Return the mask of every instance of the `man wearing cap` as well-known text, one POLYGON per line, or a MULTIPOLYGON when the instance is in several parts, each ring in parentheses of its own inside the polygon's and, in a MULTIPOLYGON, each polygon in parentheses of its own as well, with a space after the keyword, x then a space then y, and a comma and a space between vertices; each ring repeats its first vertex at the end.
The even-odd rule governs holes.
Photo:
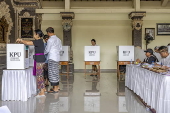
POLYGON ((167 46, 161 46, 161 48, 160 46, 158 50, 162 58, 160 61, 161 64, 166 66, 169 65, 170 65, 170 53, 169 55, 167 46))
MULTIPOLYGON (((143 62, 147 63, 152 64, 152 62, 156 62, 157 60, 156 56, 153 55, 153 50, 151 49, 147 49, 145 52, 144 50, 146 57, 143 62)), ((142 62, 139 60, 139 58, 137 62, 142 62)))

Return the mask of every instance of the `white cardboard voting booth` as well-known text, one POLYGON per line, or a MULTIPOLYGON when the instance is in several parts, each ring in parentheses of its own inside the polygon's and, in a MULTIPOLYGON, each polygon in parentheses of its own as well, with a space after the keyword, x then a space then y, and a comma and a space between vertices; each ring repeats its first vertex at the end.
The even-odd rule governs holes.
POLYGON ((134 61, 134 46, 117 46, 118 62, 119 61, 134 61))
POLYGON ((84 61, 100 61, 100 46, 85 46, 84 49, 84 61))
POLYGON ((170 46, 166 46, 168 47, 168 53, 170 53, 170 46))
POLYGON ((29 51, 28 46, 26 46, 23 44, 7 44, 7 69, 24 69, 29 67, 29 51))
POLYGON ((60 52, 60 61, 69 61, 70 59, 70 46, 62 46, 62 50, 60 52))

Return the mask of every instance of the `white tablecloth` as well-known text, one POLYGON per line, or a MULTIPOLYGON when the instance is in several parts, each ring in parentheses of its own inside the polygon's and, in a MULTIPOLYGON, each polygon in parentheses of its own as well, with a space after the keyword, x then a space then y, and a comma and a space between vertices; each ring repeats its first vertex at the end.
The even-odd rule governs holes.
POLYGON ((30 68, 23 70, 3 70, 2 83, 2 100, 4 101, 9 100, 13 100, 17 101, 21 100, 22 101, 27 101, 29 97, 30 98, 32 94, 36 94, 36 77, 32 75, 32 69, 33 69, 31 66, 30 68))
POLYGON ((156 113, 170 113, 170 108, 169 110, 170 102, 170 76, 163 75, 153 72, 150 71, 134 65, 127 65, 126 70, 126 79, 125 84, 128 88, 132 90, 138 95, 149 105, 156 110, 156 113))
POLYGON ((125 94, 126 104, 126 108, 128 112, 129 113, 152 113, 148 110, 147 110, 145 106, 136 99, 136 96, 131 92, 133 91, 128 90, 130 89, 125 88, 125 94))

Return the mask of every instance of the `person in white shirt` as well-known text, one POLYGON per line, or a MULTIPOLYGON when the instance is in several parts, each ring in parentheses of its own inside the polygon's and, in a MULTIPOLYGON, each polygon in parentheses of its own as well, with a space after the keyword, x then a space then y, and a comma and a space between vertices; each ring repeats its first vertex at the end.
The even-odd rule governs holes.
POLYGON ((158 50, 162 58, 160 61, 161 65, 167 66, 170 65, 170 53, 169 55, 167 46, 161 46, 161 48, 160 46, 158 50))
POLYGON ((158 60, 157 62, 159 62, 161 59, 162 58, 160 54, 159 53, 158 48, 159 50, 159 46, 156 46, 154 49, 154 54, 158 60))
MULTIPOLYGON (((95 76, 97 76, 97 66, 96 65, 92 65, 92 70, 94 74, 95 72, 95 76)), ((96 40, 94 39, 92 39, 91 42, 92 46, 98 46, 96 44, 96 40)), ((91 76, 94 76, 92 73, 91 76)))
POLYGON ((54 29, 51 27, 50 27, 46 29, 46 31, 49 37, 50 37, 47 42, 47 47, 46 45, 45 52, 43 53, 48 54, 48 58, 47 56, 48 62, 48 74, 49 80, 51 84, 52 87, 53 85, 53 89, 50 89, 52 90, 48 92, 51 93, 58 93, 59 89, 59 69, 60 53, 61 49, 62 51, 62 46, 61 41, 54 33, 54 29))

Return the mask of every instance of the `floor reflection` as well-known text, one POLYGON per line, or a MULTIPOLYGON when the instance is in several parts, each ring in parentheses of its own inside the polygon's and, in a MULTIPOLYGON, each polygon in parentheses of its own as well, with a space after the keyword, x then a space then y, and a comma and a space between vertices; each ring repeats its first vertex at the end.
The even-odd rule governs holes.
MULTIPOLYGON (((112 73, 103 73, 101 74, 101 78, 100 80, 95 77, 88 76, 85 80, 83 73, 77 73, 73 75, 70 75, 70 79, 68 80, 67 81, 66 76, 61 76, 60 85, 60 89, 61 89, 59 93, 51 94, 46 94, 46 97, 37 98, 33 97, 28 100, 27 102, 17 101, 0 101, 1 105, 7 105, 11 112, 12 113, 149 113, 146 109, 136 97, 132 92, 127 89, 125 91, 125 96, 118 96, 116 95, 117 91, 117 78, 116 74, 112 73)), ((49 90, 52 87, 48 87, 49 90)))
POLYGON ((125 91, 126 105, 126 107, 129 113, 151 113, 150 110, 145 107, 138 98, 133 92, 126 88, 125 91))
POLYGON ((97 90, 97 86, 99 82, 99 81, 97 77, 93 76, 91 79, 93 80, 90 82, 86 82, 93 85, 91 85, 91 90, 86 90, 86 92, 84 94, 84 111, 87 112, 100 112, 100 93, 98 89, 97 90))

